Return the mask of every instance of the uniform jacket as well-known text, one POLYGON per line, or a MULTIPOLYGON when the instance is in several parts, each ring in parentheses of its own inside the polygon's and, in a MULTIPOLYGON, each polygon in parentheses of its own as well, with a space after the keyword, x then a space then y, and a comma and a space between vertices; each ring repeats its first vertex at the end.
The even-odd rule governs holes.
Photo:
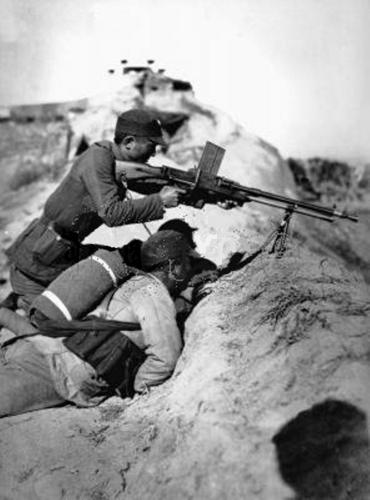
POLYGON ((146 359, 139 369, 135 379, 134 387, 136 391, 141 392, 147 387, 160 384, 171 375, 175 367, 182 348, 181 334, 177 325, 175 305, 166 287, 154 276, 149 274, 134 276, 115 291, 108 301, 103 301, 101 306, 93 313, 111 319, 120 321, 139 322, 142 330, 134 331, 126 331, 125 333, 137 346, 145 351, 146 359))
POLYGON ((116 226, 158 219, 163 217, 164 210, 162 201, 158 193, 134 200, 125 199, 126 191, 122 185, 117 184, 115 177, 115 159, 118 154, 116 145, 108 141, 102 141, 94 144, 75 161, 71 169, 59 186, 51 195, 46 202, 43 215, 40 220, 34 220, 23 232, 6 252, 11 261, 26 275, 38 281, 46 286, 65 269, 81 259, 81 241, 103 223, 109 226, 116 226))
POLYGON ((49 198, 45 205, 44 213, 47 218, 54 221, 59 225, 77 234, 78 240, 81 241, 103 223, 110 227, 153 220, 162 218, 164 211, 162 202, 158 194, 149 195, 143 198, 132 200, 125 199, 125 188, 117 183, 115 177, 115 155, 114 151, 115 145, 109 141, 102 141, 94 144, 76 159, 70 171, 60 185, 49 198))
MULTIPOLYGON (((153 386, 164 382, 172 373, 182 349, 182 340, 176 321, 176 313, 173 301, 164 285, 152 275, 138 275, 123 283, 112 295, 110 294, 94 312, 94 314, 121 321, 140 322, 141 330, 123 332, 146 354, 146 359, 140 367, 135 377, 134 386, 135 391, 140 392, 145 391, 147 387, 153 386)), ((80 406, 92 406, 97 404, 109 395, 109 387, 97 374, 93 367, 68 350, 63 342, 63 338, 53 338, 40 335, 36 335, 26 340, 32 343, 47 359, 54 385, 57 391, 63 398, 80 406)))

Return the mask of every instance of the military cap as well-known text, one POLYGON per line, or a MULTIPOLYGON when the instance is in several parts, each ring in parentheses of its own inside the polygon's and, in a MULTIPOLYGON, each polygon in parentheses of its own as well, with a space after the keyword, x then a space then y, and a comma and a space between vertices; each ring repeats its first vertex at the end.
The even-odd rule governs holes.
POLYGON ((163 133, 160 121, 154 118, 152 114, 143 109, 132 109, 122 113, 118 116, 115 131, 115 137, 119 139, 125 135, 131 135, 148 138, 154 143, 165 146, 166 144, 163 137, 163 133))
POLYGON ((191 256, 193 251, 191 248, 184 235, 178 232, 169 230, 164 230, 151 235, 143 244, 141 250, 141 261, 144 270, 149 270, 167 262, 172 259, 178 259, 187 256, 191 256))
POLYGON ((193 232, 198 229, 194 227, 191 227, 188 223, 181 219, 177 218, 173 219, 167 221, 161 225, 158 229, 158 231, 169 230, 176 231, 184 235, 193 249, 196 246, 193 239, 193 232))

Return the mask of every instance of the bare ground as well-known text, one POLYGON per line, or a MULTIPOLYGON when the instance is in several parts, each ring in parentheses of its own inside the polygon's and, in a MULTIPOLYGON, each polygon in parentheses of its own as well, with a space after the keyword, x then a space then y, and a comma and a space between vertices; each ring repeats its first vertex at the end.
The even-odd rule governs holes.
MULTIPOLYGON (((370 345, 368 336, 369 316, 368 288, 363 282, 335 264, 314 258, 308 251, 296 249, 299 255, 292 253, 280 261, 269 255, 260 257, 247 268, 219 281, 212 294, 197 305, 187 324, 185 347, 172 379, 146 396, 138 396, 132 401, 113 398, 97 409, 80 410, 70 406, 4 419, 0 422, 1 455, 2 459, 0 477, 3 499, 43 498, 100 499, 122 498, 139 499, 283 499, 288 498, 367 499, 370 495, 368 476, 369 457, 368 424, 360 415, 369 415, 370 345), (303 471, 300 487, 285 473, 292 489, 282 480, 273 439, 283 425, 314 405, 325 403, 329 399, 337 402, 332 414, 324 408, 325 420, 340 416, 343 407, 351 404, 362 425, 355 427, 352 414, 333 424, 333 435, 318 426, 317 434, 303 444, 316 458, 305 468, 304 454, 295 453, 303 471), (335 464, 329 463, 322 447, 326 439, 337 447, 335 464)), ((295 429, 293 441, 302 439, 302 428, 295 429)))

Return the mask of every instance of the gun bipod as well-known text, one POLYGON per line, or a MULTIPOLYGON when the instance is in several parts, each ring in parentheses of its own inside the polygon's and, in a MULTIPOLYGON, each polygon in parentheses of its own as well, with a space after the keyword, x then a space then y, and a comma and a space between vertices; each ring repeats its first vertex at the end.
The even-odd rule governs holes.
POLYGON ((294 206, 289 206, 291 207, 286 208, 284 216, 275 232, 276 232, 275 240, 272 247, 271 251, 268 253, 277 253, 276 258, 281 258, 286 250, 286 245, 287 241, 290 222, 295 208, 294 206))

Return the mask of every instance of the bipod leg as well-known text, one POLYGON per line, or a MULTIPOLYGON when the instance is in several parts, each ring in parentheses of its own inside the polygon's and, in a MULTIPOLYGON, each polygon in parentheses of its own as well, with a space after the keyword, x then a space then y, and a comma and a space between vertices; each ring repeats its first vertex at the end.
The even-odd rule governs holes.
POLYGON ((276 253, 276 258, 281 258, 286 250, 286 246, 287 240, 290 221, 293 214, 293 210, 291 208, 287 208, 284 216, 278 227, 276 237, 272 249, 270 253, 276 253))

